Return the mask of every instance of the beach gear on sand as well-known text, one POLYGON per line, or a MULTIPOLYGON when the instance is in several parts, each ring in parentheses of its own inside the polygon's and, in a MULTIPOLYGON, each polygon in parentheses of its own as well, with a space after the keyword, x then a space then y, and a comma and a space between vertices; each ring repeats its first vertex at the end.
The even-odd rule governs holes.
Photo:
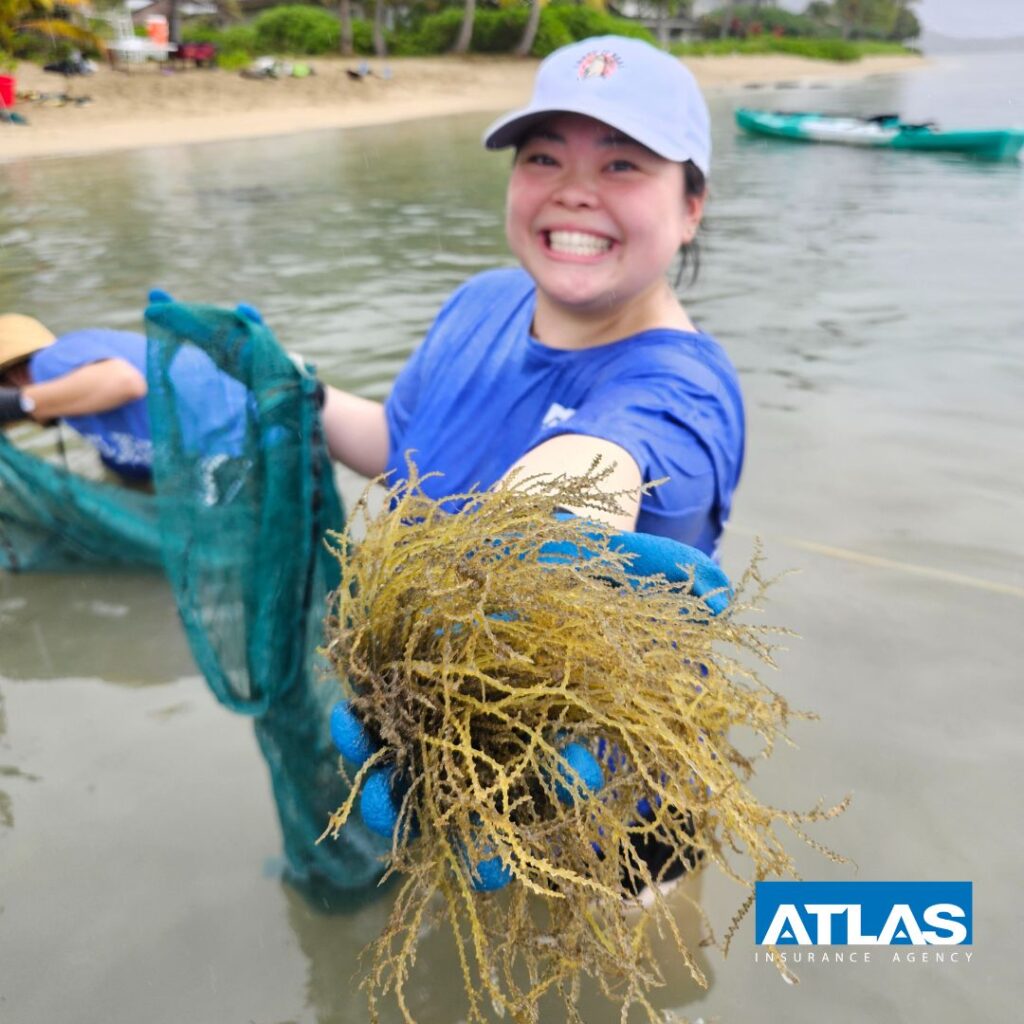
POLYGON ((643 41, 617 36, 604 36, 585 39, 556 50, 541 63, 536 76, 533 96, 528 105, 495 121, 484 134, 485 146, 494 150, 516 145, 529 128, 556 113, 576 113, 604 122, 666 159, 678 162, 692 161, 707 177, 710 169, 711 148, 710 123, 707 106, 694 77, 678 59, 643 41))
POLYGON ((742 128, 754 134, 797 141, 833 143, 855 146, 931 152, 956 152, 987 159, 999 160, 1015 158, 1024 146, 1024 129, 960 130, 953 131, 943 130, 933 123, 912 124, 904 122, 895 114, 866 118, 838 116, 815 113, 774 112, 740 108, 735 111, 736 122, 742 128))
POLYGON ((240 73, 241 77, 254 80, 269 79, 278 79, 291 77, 298 78, 305 78, 316 73, 309 64, 301 62, 294 63, 269 56, 263 56, 253 61, 248 68, 243 69, 240 73))

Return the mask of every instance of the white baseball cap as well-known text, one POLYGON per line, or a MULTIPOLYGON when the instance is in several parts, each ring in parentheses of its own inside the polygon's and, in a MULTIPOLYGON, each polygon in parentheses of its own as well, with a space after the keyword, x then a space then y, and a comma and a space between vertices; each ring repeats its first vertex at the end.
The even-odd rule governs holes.
POLYGON ((516 145, 531 126, 555 113, 574 113, 594 118, 620 131, 666 159, 676 162, 692 161, 706 177, 709 173, 711 151, 710 120, 706 102, 691 72, 678 59, 641 40, 617 36, 587 38, 554 51, 540 64, 530 104, 495 121, 483 137, 486 148, 499 149, 516 145))

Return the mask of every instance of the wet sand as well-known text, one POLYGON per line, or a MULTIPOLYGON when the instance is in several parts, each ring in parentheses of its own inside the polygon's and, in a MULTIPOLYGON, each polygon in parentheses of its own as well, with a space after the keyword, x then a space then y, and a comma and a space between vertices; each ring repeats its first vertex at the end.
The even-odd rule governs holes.
MULTIPOLYGON (((18 90, 90 98, 89 103, 56 105, 56 101, 20 100, 15 108, 31 122, 27 127, 0 126, 0 161, 118 151, 145 147, 280 135, 307 131, 399 122, 427 117, 507 109, 527 101, 537 62, 503 57, 444 57, 369 61, 373 74, 355 81, 346 72, 358 62, 330 58, 311 61, 315 74, 307 78, 253 81, 220 69, 190 69, 171 72, 152 64, 121 71, 103 67, 93 76, 66 79, 23 63, 17 71, 18 90)), ((773 55, 696 58, 686 61, 705 89, 787 81, 800 82, 858 78, 909 70, 926 65, 925 59, 913 56, 871 57, 849 64, 773 55)))

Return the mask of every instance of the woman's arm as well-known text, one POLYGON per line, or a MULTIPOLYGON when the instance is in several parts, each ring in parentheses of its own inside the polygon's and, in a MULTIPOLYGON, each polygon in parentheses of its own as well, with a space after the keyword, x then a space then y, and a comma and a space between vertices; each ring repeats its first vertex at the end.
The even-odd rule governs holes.
POLYGON ((386 470, 389 450, 389 430, 383 404, 328 386, 325 390, 325 403, 321 413, 328 447, 331 457, 369 479, 381 474, 386 470))
POLYGON ((600 456, 602 468, 611 467, 613 472, 601 483, 601 490, 611 493, 628 492, 619 495, 618 502, 622 510, 619 514, 584 508, 571 508, 567 510, 604 523, 622 532, 634 531, 636 525, 640 501, 641 471, 635 460, 624 448, 607 440, 579 434, 561 434, 542 442, 519 459, 508 472, 519 470, 519 478, 538 475, 554 477, 565 475, 581 476, 588 472, 596 458, 600 456))
POLYGON ((112 358, 88 364, 57 378, 37 384, 27 384, 22 392, 35 403, 32 418, 39 422, 48 422, 57 418, 87 415, 106 412, 145 397, 148 390, 145 378, 134 366, 122 359, 112 358))

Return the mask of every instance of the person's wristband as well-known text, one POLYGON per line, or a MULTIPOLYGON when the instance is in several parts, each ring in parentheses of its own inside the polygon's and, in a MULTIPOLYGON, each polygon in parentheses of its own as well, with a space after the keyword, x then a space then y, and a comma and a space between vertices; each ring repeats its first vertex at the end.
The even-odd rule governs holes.
POLYGON ((33 399, 18 388, 8 387, 0 387, 0 424, 14 422, 28 418, 35 410, 36 405, 33 399))

